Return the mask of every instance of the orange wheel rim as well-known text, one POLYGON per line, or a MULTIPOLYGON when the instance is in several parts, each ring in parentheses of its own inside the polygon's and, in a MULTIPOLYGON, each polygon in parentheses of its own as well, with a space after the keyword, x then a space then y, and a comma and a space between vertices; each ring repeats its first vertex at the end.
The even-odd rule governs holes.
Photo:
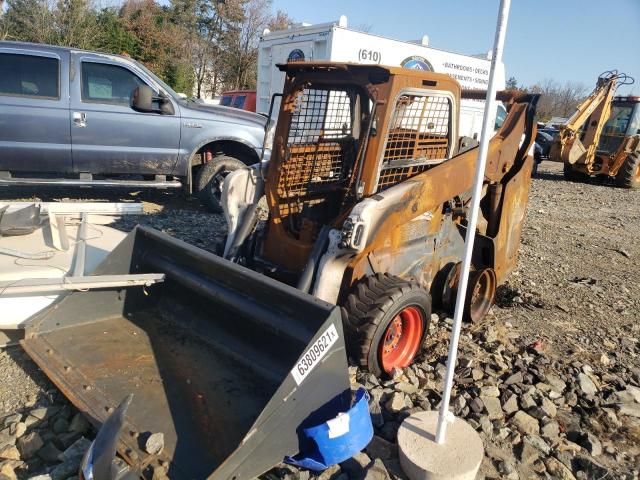
POLYGON ((383 370, 389 374, 394 368, 405 368, 411 364, 420 347, 424 327, 423 316, 419 308, 412 306, 406 307, 397 314, 389 324, 380 343, 380 356, 383 370))

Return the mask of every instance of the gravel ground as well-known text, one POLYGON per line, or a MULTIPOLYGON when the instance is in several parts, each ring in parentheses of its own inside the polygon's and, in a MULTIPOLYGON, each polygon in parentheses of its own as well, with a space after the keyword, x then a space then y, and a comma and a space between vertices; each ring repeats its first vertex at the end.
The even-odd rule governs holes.
MULTIPOLYGON (((497 304, 482 324, 463 327, 453 410, 480 431, 487 450, 480 473, 486 478, 638 478, 640 461, 640 274, 637 265, 640 254, 640 191, 621 190, 599 180, 587 184, 564 182, 559 165, 544 162, 534 180, 523 235, 519 268, 499 291, 497 304)), ((393 441, 400 421, 415 410, 438 408, 450 321, 444 314, 435 315, 429 350, 414 367, 398 373, 393 380, 381 383, 352 367, 352 381, 369 389, 376 436, 367 451, 319 476, 323 479, 369 479, 402 478, 393 441)), ((90 433, 71 425, 74 412, 18 346, 0 352, 0 480, 10 468, 20 479, 57 468, 64 473, 64 461, 39 453, 26 458, 2 461, 4 433, 17 442, 20 455, 27 448, 15 434, 16 424, 33 422, 25 435, 39 433, 45 447, 50 443, 61 453, 90 433), (29 421, 40 406, 54 409, 38 422, 29 421), (19 412, 20 420, 6 415, 19 412)), ((214 252, 225 231, 222 217, 204 212, 195 200, 187 200, 170 193, 142 192, 121 195, 93 190, 64 191, 47 196, 26 191, 0 192, 0 198, 15 200, 61 200, 108 198, 112 201, 143 201, 146 215, 120 219, 115 226, 128 231, 138 222, 159 229, 214 252)), ((268 478, 307 479, 309 474, 283 466, 264 476, 268 478)))

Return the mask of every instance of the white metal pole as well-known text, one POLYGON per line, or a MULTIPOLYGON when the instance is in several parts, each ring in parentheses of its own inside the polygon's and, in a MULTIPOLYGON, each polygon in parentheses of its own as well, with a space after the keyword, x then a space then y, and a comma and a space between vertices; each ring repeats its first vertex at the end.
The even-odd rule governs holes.
POLYGON ((503 49, 506 33, 510 0, 501 0, 497 24, 488 86, 479 149, 479 153, 475 173, 475 181, 473 186, 470 210, 465 241, 465 248, 463 256, 455 306, 453 324, 448 357, 443 396, 439 414, 436 436, 436 443, 440 444, 444 443, 448 418, 450 416, 449 407, 463 313, 476 229, 479 207, 490 137, 493 130, 492 119, 494 118, 493 113, 496 107, 496 67, 502 59, 503 49))

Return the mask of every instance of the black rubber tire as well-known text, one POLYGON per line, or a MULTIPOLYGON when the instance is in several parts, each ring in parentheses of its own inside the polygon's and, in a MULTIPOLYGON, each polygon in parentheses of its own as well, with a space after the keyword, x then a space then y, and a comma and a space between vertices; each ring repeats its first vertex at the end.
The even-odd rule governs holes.
POLYGON ((431 295, 414 281, 410 281, 388 274, 377 274, 362 280, 348 296, 342 307, 342 315, 345 334, 347 353, 359 366, 364 368, 378 377, 385 375, 380 362, 379 345, 388 326, 395 316, 404 308, 410 306, 415 306, 420 309, 423 319, 423 334, 417 354, 420 352, 429 327, 431 312, 431 295))
POLYGON ((563 168, 563 174, 565 179, 572 182, 587 182, 591 176, 582 172, 574 171, 571 164, 564 163, 563 168))
POLYGON ((640 153, 635 152, 628 155, 615 177, 616 184, 621 187, 635 189, 640 188, 640 153))
POLYGON ((222 208, 220 204, 221 186, 220 180, 229 173, 242 168, 246 168, 245 163, 233 157, 223 155, 214 157, 212 160, 202 166, 197 175, 195 185, 198 196, 202 204, 209 210, 215 213, 222 213, 222 208))

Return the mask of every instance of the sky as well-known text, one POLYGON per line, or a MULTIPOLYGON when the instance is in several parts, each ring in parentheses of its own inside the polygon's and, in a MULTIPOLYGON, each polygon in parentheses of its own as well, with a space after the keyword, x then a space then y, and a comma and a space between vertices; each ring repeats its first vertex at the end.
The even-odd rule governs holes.
MULTIPOLYGON (((507 78, 514 76, 520 85, 529 86, 544 79, 553 79, 559 82, 576 81, 592 87, 600 73, 606 70, 616 69, 637 78, 635 85, 618 89, 618 93, 624 95, 633 94, 640 95, 640 0, 512 0, 503 60, 505 64, 507 78)), ((342 14, 347 15, 350 27, 368 25, 371 33, 402 40, 416 40, 427 34, 432 47, 461 53, 472 54, 487 52, 493 48, 499 0, 323 0, 319 1, 297 0, 273 0, 273 10, 284 10, 297 22, 322 23, 337 20, 342 14)))

